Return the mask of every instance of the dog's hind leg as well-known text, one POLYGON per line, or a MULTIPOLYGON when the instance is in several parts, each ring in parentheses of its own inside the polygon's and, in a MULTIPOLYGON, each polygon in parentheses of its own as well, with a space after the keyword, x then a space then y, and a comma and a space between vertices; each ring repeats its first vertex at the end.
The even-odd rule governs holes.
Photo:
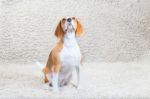
POLYGON ((48 83, 49 81, 46 74, 44 74, 44 83, 48 83))
POLYGON ((49 70, 46 66, 44 69, 43 67, 44 79, 44 83, 48 83, 49 81, 47 77, 47 75, 49 71, 49 70))

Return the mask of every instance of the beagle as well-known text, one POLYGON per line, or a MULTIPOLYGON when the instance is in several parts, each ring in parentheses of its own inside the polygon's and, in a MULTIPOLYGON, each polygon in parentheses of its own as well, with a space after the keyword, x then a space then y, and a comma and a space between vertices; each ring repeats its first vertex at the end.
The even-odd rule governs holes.
POLYGON ((55 36, 57 37, 58 41, 56 45, 52 50, 49 55, 46 66, 43 68, 44 78, 44 82, 46 83, 50 82, 48 83, 53 87, 53 91, 59 91, 59 87, 67 85, 70 81, 72 77, 72 73, 74 69, 76 70, 77 74, 77 88, 79 84, 79 75, 80 67, 79 69, 81 62, 81 56, 80 49, 77 43, 76 38, 76 37, 81 36, 83 32, 83 28, 79 21, 74 17, 69 17, 61 19, 55 31, 55 36))

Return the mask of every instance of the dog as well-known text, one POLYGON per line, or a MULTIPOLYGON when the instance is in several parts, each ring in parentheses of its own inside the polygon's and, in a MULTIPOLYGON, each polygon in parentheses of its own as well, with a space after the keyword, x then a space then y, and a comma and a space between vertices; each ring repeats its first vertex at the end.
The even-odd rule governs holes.
POLYGON ((53 88, 53 91, 59 91, 59 87, 63 86, 68 85, 72 77, 73 70, 75 69, 77 74, 77 83, 76 87, 80 86, 79 85, 80 73, 80 67, 82 59, 82 55, 81 54, 80 49, 76 40, 76 37, 78 37, 82 35, 83 33, 83 28, 79 21, 74 17, 65 17, 67 18, 62 18, 59 22, 59 23, 56 28, 55 33, 54 33, 57 38, 58 41, 55 46, 50 53, 45 67, 43 68, 44 78, 44 82, 47 83, 49 82, 50 86, 54 87, 53 88))

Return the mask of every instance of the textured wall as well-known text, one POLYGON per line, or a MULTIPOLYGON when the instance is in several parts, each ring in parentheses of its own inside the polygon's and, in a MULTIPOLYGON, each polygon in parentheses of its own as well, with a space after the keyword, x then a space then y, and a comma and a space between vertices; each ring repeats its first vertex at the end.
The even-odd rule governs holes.
POLYGON ((49 52, 54 45, 56 39, 53 34, 56 26, 59 20, 64 16, 74 16, 78 18, 84 26, 85 30, 85 37, 79 38, 79 42, 86 61, 130 61, 138 59, 143 55, 147 53, 150 48, 150 0, 1 0, 0 3, 0 62, 32 62, 37 59, 41 61, 46 61, 48 56, 49 52))

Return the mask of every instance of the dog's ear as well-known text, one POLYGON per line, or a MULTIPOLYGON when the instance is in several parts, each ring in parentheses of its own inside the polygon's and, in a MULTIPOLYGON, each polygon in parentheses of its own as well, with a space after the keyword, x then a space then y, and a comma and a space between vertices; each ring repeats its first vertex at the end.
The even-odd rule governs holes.
POLYGON ((80 22, 76 19, 77 23, 77 27, 75 32, 76 34, 76 36, 81 36, 81 35, 83 32, 83 28, 80 22))
POLYGON ((60 21, 56 28, 55 32, 55 36, 59 39, 61 39, 62 38, 64 33, 63 34, 63 30, 61 26, 61 21, 60 21))

